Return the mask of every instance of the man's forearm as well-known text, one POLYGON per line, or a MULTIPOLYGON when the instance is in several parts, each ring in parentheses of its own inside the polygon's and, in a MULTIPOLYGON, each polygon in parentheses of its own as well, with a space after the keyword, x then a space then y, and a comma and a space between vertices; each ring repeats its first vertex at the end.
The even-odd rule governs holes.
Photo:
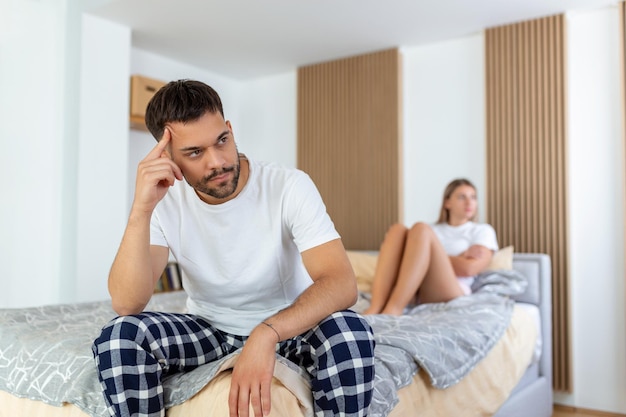
POLYGON ((322 320, 335 312, 349 308, 356 302, 357 296, 356 280, 351 280, 344 278, 329 277, 321 278, 315 282, 296 299, 292 305, 265 320, 280 334, 281 340, 294 337, 310 329, 322 320))
POLYGON ((136 214, 131 213, 123 238, 110 271, 108 284, 114 310, 121 315, 135 314, 141 312, 149 300, 153 291, 153 274, 151 261, 149 237, 150 218, 146 213, 136 214))

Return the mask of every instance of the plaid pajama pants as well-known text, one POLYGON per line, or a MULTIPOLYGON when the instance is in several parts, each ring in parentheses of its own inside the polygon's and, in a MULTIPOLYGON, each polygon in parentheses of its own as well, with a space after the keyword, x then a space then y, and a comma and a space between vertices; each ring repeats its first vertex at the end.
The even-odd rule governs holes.
MULTIPOLYGON (((165 415, 163 399, 162 377, 173 372, 189 371, 200 365, 216 360, 242 347, 247 337, 228 334, 217 329, 200 317, 186 314, 146 312, 138 315, 118 317, 105 326, 92 347, 107 406, 112 416, 132 416, 161 417, 165 415)), ((374 376, 374 342, 371 328, 361 316, 346 309, 329 316, 312 329, 297 337, 280 342, 276 352, 305 369, 311 377, 315 412, 316 416, 366 416, 371 401, 374 376)))

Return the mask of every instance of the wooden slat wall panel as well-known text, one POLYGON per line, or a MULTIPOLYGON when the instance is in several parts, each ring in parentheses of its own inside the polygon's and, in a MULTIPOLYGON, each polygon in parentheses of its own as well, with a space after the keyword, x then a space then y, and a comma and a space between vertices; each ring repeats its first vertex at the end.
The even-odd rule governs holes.
MULTIPOLYGON (((626 186, 626 2, 622 1, 619 4, 619 14, 620 50, 621 72, 620 70, 621 77, 622 115, 622 149, 623 165, 625 170, 623 174, 624 182, 626 186)), ((624 207, 626 207, 626 187, 622 193, 624 200, 624 207)), ((626 211, 624 214, 624 222, 626 225, 626 211)), ((625 232, 625 239, 626 237, 626 229, 625 232)), ((626 262, 626 256, 624 258, 626 262)))
POLYGON ((388 227, 395 222, 400 221, 400 171, 400 56, 397 48, 374 53, 298 68, 298 167, 308 173, 316 184, 347 249, 378 249, 388 227))
POLYGON ((565 81, 564 17, 560 15, 489 29, 485 33, 487 125, 487 219, 495 228, 502 246, 514 245, 517 252, 537 252, 550 254, 553 266, 553 327, 554 389, 571 392, 572 388, 569 284, 568 267, 566 176, 565 81))

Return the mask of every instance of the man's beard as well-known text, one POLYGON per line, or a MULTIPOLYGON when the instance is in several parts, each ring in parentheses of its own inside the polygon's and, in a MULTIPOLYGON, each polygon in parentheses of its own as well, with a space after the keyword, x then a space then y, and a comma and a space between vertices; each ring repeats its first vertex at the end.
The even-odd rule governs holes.
POLYGON ((240 174, 240 164, 239 157, 237 163, 229 167, 214 171, 209 175, 201 179, 194 184, 191 184, 193 188, 200 192, 215 198, 222 199, 226 198, 233 194, 237 188, 240 174), (234 172, 234 176, 231 180, 220 183, 215 187, 209 187, 208 184, 213 178, 230 172, 234 172))

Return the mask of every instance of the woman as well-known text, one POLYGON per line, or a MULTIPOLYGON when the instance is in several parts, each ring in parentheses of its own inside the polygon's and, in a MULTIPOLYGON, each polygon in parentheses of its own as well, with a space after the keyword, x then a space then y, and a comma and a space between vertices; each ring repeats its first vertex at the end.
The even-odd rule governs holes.
POLYGON ((385 314, 400 315, 408 305, 416 302, 423 303, 445 302, 462 295, 471 294, 470 288, 475 276, 487 266, 498 247, 495 231, 490 225, 476 223, 477 211, 476 189, 471 182, 465 179, 455 179, 445 189, 439 218, 436 224, 431 226, 425 223, 417 223, 408 230, 404 225, 396 224, 389 229, 380 248, 372 289, 371 305, 363 314, 385 314))

